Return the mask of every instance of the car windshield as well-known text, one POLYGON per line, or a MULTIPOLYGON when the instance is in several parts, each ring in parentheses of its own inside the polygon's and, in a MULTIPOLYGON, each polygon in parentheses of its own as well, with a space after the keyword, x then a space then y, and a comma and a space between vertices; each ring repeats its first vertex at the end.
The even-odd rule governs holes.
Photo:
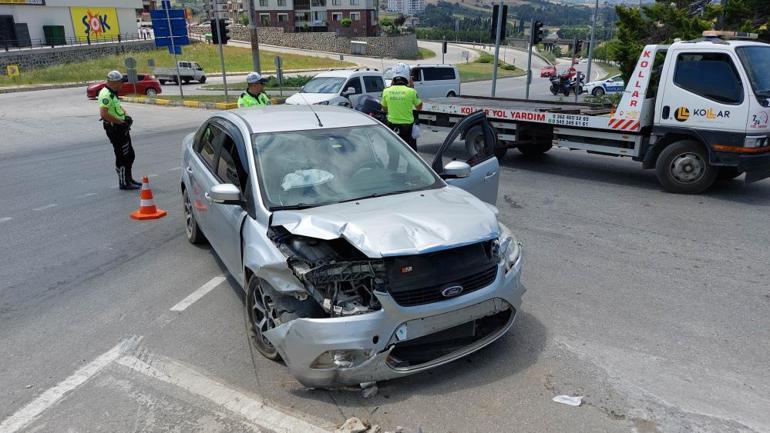
POLYGON ((387 68, 383 73, 383 78, 386 80, 392 80, 394 75, 394 73, 393 68, 387 68))
POLYGON ((325 93, 329 94, 334 93, 338 93, 342 86, 346 78, 332 77, 315 77, 306 83, 302 88, 301 93, 325 93))
POLYGON ((386 128, 382 125, 255 134, 252 140, 257 163, 260 189, 266 205, 270 210, 298 209, 393 194, 442 187, 443 183, 432 170, 397 137, 386 128))
POLYGON ((746 46, 744 47, 738 47, 736 51, 747 73, 753 89, 756 94, 761 96, 770 97, 770 68, 770 47, 766 46, 746 46))

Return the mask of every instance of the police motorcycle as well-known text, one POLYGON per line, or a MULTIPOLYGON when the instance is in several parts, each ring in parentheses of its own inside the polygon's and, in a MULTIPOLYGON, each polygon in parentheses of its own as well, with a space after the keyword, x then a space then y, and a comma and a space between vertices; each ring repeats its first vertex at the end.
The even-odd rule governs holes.
POLYGON ((550 78, 550 91, 554 96, 562 92, 564 96, 569 96, 570 93, 574 92, 578 94, 582 93, 585 82, 585 74, 579 71, 573 76, 568 73, 556 75, 550 78))

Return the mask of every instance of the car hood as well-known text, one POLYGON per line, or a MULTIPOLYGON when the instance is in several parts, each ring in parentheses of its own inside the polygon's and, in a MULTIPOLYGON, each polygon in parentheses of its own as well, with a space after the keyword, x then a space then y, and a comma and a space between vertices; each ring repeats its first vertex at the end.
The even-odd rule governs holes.
POLYGON ((497 238, 499 234, 499 228, 494 210, 476 197, 456 187, 448 186, 440 189, 427 190, 299 210, 276 211, 272 217, 272 226, 282 226, 293 234, 327 240, 342 237, 370 258, 419 254, 451 248, 497 238))
POLYGON ((287 104, 297 105, 316 104, 325 101, 329 101, 340 95, 332 93, 297 93, 287 98, 285 102, 287 104))
POLYGON ((99 90, 105 86, 105 84, 103 83, 95 83, 87 86, 87 90, 91 91, 95 90, 99 90))

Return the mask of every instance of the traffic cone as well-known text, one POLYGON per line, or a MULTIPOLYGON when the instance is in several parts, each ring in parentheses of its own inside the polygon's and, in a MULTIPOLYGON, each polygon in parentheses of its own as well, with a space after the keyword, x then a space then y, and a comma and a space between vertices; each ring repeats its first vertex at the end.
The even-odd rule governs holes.
POLYGON ((140 193, 140 205, 138 210, 130 214, 131 218, 138 220, 157 219, 167 215, 166 211, 156 207, 154 203, 152 191, 149 186, 149 182, 148 177, 144 176, 140 193))

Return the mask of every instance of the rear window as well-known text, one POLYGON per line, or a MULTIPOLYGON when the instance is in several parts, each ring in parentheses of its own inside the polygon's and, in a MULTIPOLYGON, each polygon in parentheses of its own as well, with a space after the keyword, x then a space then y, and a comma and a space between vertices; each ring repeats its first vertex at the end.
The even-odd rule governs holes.
POLYGON ((364 76, 363 78, 365 87, 367 92, 371 93, 372 92, 381 92, 384 88, 384 83, 382 78, 378 76, 364 76))
POLYGON ((456 78, 454 68, 441 68, 437 67, 435 68, 423 68, 423 79, 426 81, 450 80, 454 80, 456 78))

